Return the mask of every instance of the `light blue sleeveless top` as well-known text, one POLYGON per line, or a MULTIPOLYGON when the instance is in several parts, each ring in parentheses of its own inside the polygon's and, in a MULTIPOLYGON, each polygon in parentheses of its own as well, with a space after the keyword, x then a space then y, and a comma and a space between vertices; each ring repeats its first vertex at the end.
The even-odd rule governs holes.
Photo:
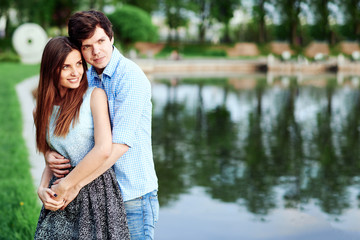
POLYGON ((94 146, 95 143, 94 138, 94 125, 90 105, 91 94, 95 87, 90 87, 85 93, 83 97, 83 102, 80 108, 79 117, 79 121, 76 122, 75 126, 70 125, 69 132, 66 137, 55 136, 54 133, 56 120, 56 116, 59 110, 59 106, 54 106, 51 117, 50 121, 49 130, 49 134, 47 134, 47 141, 51 149, 56 151, 63 156, 68 159, 69 159, 72 166, 76 166, 94 146))

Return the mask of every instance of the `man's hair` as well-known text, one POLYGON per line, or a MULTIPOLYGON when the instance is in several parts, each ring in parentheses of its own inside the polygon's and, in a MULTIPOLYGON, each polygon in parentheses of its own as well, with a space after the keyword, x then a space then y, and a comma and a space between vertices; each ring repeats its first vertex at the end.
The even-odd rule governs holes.
POLYGON ((79 47, 81 47, 83 41, 87 39, 92 37, 97 27, 101 27, 109 38, 110 40, 113 38, 113 34, 112 25, 109 19, 105 15, 105 14, 99 11, 93 10, 85 11, 77 12, 71 16, 68 22, 68 33, 71 40, 79 47))

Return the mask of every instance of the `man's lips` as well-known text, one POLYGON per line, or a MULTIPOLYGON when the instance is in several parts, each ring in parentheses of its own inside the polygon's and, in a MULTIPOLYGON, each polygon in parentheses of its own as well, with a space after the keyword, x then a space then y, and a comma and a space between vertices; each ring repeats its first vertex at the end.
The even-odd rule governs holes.
POLYGON ((94 62, 98 63, 103 61, 105 58, 106 57, 102 57, 94 59, 94 62))

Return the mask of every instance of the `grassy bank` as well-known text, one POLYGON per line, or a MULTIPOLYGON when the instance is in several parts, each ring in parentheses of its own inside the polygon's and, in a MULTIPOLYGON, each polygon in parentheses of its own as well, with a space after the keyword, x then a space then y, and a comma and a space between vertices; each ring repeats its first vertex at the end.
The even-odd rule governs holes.
POLYGON ((25 79, 39 73, 39 65, 24 65, 17 63, 1 63, 0 65, 0 127, 0 223, 0 239, 32 239, 40 209, 30 171, 30 165, 28 159, 28 154, 24 140, 22 137, 22 119, 19 101, 16 94, 15 85, 25 79))

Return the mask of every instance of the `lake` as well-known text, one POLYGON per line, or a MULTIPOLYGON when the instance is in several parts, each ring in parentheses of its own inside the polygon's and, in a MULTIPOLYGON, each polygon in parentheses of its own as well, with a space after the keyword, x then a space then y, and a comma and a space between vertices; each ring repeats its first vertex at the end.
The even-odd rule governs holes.
POLYGON ((267 239, 273 240, 328 239, 360 239, 360 92, 358 76, 339 76, 333 75, 306 77, 279 76, 258 75, 204 78, 170 77, 152 79, 153 103, 153 147, 155 164, 159 180, 160 217, 155 234, 156 240, 199 239, 244 239, 248 240, 267 239))

